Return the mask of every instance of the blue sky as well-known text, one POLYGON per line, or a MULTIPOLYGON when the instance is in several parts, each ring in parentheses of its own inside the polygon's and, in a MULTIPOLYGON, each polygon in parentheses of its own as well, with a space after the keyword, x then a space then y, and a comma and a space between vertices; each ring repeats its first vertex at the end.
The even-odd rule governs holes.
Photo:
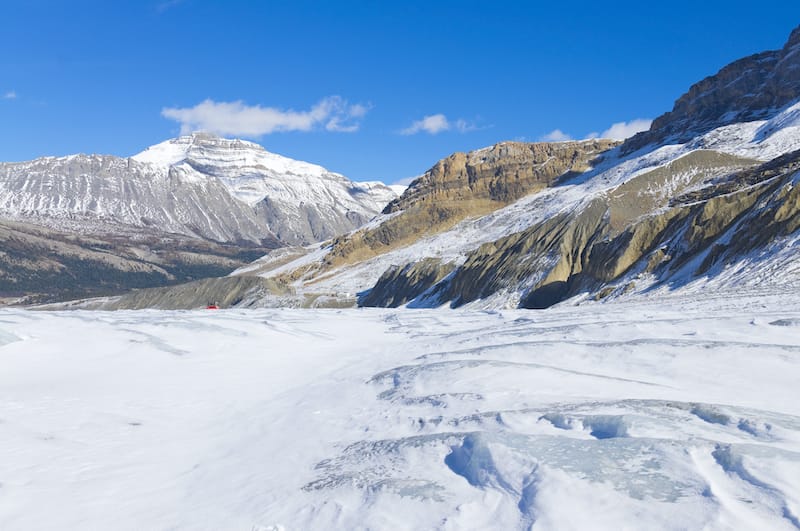
POLYGON ((161 0, 76 1, 2 0, 0 23, 0 162, 82 152, 127 156, 187 130, 202 128, 259 142, 270 151, 323 165, 356 180, 396 181, 423 173, 441 157, 503 141, 578 138, 606 132, 622 136, 667 110, 690 85, 739 57, 781 46, 800 21, 800 2, 763 0, 759 2, 572 2, 452 1, 356 2, 161 0))

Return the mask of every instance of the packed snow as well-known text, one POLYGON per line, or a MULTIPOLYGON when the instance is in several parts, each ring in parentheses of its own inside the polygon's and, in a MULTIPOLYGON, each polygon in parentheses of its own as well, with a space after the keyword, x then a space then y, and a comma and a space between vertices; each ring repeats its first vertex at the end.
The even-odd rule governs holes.
POLYGON ((794 290, 750 288, 683 296, 667 293, 616 304, 572 301, 544 311, 360 310, 150 311, 114 313, 0 310, 0 529, 240 529, 248 531, 307 529, 798 529, 800 523, 800 293, 794 290))

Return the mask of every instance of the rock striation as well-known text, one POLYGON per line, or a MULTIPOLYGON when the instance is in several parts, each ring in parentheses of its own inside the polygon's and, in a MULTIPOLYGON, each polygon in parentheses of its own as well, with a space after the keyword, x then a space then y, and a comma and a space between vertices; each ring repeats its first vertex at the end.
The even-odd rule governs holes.
POLYGON ((388 217, 379 224, 335 239, 326 261, 328 267, 365 259, 417 240, 421 237, 447 230, 466 218, 482 216, 509 204, 522 197, 552 185, 559 180, 582 173, 600 160, 603 154, 620 143, 612 140, 594 139, 585 141, 550 143, 503 142, 490 147, 467 153, 456 153, 440 161, 423 175, 414 181, 402 195, 388 204, 383 212, 388 217))
POLYGON ((729 289, 766 284, 786 289, 800 289, 800 28, 782 49, 739 60, 692 87, 676 104, 673 110, 656 120, 650 130, 621 144, 603 140, 543 144, 503 143, 469 153, 457 153, 437 163, 383 210, 383 214, 362 228, 313 248, 274 251, 233 275, 271 279, 294 290, 293 300, 299 305, 350 303, 368 306, 511 308, 546 308, 572 297, 600 300, 714 286, 729 289))

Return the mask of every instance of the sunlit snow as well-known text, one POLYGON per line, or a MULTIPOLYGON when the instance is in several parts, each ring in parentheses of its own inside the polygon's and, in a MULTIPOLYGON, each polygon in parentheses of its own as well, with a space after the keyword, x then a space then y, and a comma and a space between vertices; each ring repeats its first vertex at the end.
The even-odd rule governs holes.
POLYGON ((0 315, 0 529, 524 529, 797 529, 800 519, 800 294, 752 288, 731 293, 703 293, 685 297, 666 294, 633 302, 566 304, 543 311, 472 312, 444 310, 312 310, 85 312, 49 313, 4 309, 0 315))

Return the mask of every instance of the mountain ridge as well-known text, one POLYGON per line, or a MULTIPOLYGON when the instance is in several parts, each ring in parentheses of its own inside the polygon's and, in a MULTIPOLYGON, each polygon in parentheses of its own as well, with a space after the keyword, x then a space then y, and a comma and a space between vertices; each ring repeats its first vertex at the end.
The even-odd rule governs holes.
POLYGON ((132 157, 91 154, 46 157, 18 163, 0 163, 0 222, 7 225, 0 237, 0 297, 32 296, 35 301, 118 292, 133 288, 157 286, 224 274, 271 249, 285 245, 312 243, 358 227, 378 213, 397 193, 381 183, 355 183, 320 166, 279 156, 250 141, 222 139, 209 134, 194 134, 162 142, 132 157), (121 259, 108 261, 108 253, 117 253, 121 259), (53 271, 64 275, 64 282, 57 281, 53 271), (64 290, 71 278, 74 286, 64 290))
POLYGON ((725 66, 717 72, 692 85, 687 92, 677 99, 672 109, 653 120, 650 129, 636 134, 623 144, 623 152, 630 153, 649 144, 658 144, 669 140, 674 143, 680 143, 719 127, 733 123, 767 119, 800 97, 800 69, 797 57, 800 52, 800 26, 792 31, 786 43, 781 49, 762 52, 737 60, 725 66))
MULTIPOLYGON (((695 84, 648 130, 620 144, 608 143, 601 149, 583 147, 577 160, 568 155, 546 173, 537 173, 542 161, 533 156, 516 158, 519 153, 564 149, 564 143, 530 144, 501 143, 467 154, 457 153, 437 163, 367 225, 321 244, 272 252, 210 285, 226 285, 241 275, 272 279, 292 292, 239 297, 242 306, 349 304, 376 306, 499 308, 544 308, 570 300, 659 296, 674 290, 690 293, 708 286, 725 287, 770 284, 800 288, 800 169, 800 28, 796 29, 782 49, 747 57, 722 68, 719 73, 695 84), (479 171, 482 156, 493 151, 499 155, 479 171), (740 101, 740 94, 754 94, 740 101)), ((125 296, 85 307, 126 308, 125 296)), ((171 300, 172 307, 197 307, 198 299, 171 300)), ((147 297, 141 293, 136 304, 143 304, 147 297)))
POLYGON ((322 167, 272 154, 257 144, 240 140, 228 140, 206 134, 194 134, 166 141, 129 158, 107 155, 81 154, 62 157, 47 157, 19 163, 0 163, 0 216, 20 221, 31 215, 41 222, 63 218, 95 219, 100 224, 106 219, 133 226, 159 225, 167 231, 228 243, 244 240, 256 243, 274 239, 290 244, 304 244, 325 239, 358 226, 380 211, 395 194, 388 186, 376 183, 355 183, 322 167), (182 156, 175 156, 183 147, 182 156))

